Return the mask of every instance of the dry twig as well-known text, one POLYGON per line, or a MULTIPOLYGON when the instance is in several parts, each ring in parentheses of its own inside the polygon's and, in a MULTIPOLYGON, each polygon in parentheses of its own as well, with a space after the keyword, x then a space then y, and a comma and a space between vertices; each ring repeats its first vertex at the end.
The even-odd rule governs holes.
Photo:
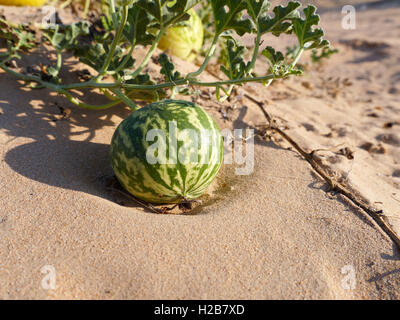
POLYGON ((312 167, 318 174, 321 177, 325 180, 329 187, 330 191, 334 191, 343 195, 355 205, 359 207, 373 219, 378 225, 392 240, 400 250, 400 238, 385 219, 385 215, 383 215, 381 210, 377 211, 371 207, 360 197, 355 194, 345 185, 338 181, 330 175, 321 163, 318 158, 315 157, 315 151, 307 152, 302 148, 287 134, 275 125, 275 121, 266 110, 263 103, 255 99, 249 95, 245 94, 246 98, 255 103, 260 108, 268 122, 269 129, 277 133, 289 143, 312 167))

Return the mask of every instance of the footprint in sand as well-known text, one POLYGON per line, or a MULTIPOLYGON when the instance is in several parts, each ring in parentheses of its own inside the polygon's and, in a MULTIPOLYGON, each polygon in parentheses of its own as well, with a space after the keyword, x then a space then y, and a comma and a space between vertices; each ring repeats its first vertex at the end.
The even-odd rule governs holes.
POLYGON ((307 131, 316 131, 316 127, 315 129, 314 125, 307 123, 302 123, 302 125, 306 130, 307 131))
POLYGON ((366 142, 362 144, 359 147, 369 152, 370 153, 381 154, 385 154, 386 152, 386 150, 380 143, 376 145, 370 142, 366 142))
POLYGON ((396 169, 398 170, 395 170, 392 174, 393 178, 394 177, 400 178, 400 169, 396 169))
POLYGON ((400 90, 395 87, 391 87, 388 92, 390 93, 388 94, 396 94, 400 93, 400 90))
POLYGON ((376 139, 390 145, 398 147, 400 146, 400 138, 396 135, 392 133, 388 134, 381 134, 376 137, 376 139))

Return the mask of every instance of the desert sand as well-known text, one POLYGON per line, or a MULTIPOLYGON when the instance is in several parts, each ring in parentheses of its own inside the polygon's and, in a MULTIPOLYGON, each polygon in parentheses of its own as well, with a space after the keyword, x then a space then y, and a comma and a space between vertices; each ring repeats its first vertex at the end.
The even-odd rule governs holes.
MULTIPOLYGON (((213 187, 203 199, 203 204, 187 215, 155 214, 108 189, 107 181, 112 175, 109 159, 109 144, 115 128, 130 112, 122 106, 106 111, 85 111, 70 106, 65 99, 45 90, 27 90, 12 77, 0 71, 0 294, 1 299, 400 299, 400 255, 394 244, 366 214, 339 195, 326 192, 326 186, 301 157, 282 142, 266 141, 260 137, 255 138, 255 170, 250 176, 236 176, 234 165, 224 165, 213 187), (46 275, 40 271, 50 265, 56 272, 56 289, 44 289, 41 282, 46 275), (348 270, 354 270, 355 286, 346 287, 348 270), (72 109, 68 118, 62 118, 59 107, 72 109)), ((244 97, 246 93, 263 102, 301 146, 307 149, 330 149, 320 153, 321 158, 375 207, 382 209, 393 228, 400 234, 400 54, 398 50, 400 42, 400 8, 374 8, 357 12, 356 30, 342 30, 340 10, 329 10, 342 2, 327 1, 323 3, 322 20, 329 40, 341 51, 319 66, 308 66, 305 76, 277 82, 267 90, 260 85, 246 85, 240 89, 240 99, 218 105, 215 100, 199 99, 198 103, 214 116, 221 129, 256 127, 265 123, 262 113, 254 103, 244 97), (352 161, 340 153, 347 146, 354 154, 352 161)), ((20 66, 26 66, 36 59, 48 59, 38 53, 24 60, 20 66)), ((195 66, 176 60, 182 71, 190 72, 195 66)), ((3 12, 17 18, 20 9, 6 8, 3 12)), ((69 60, 67 74, 79 68, 75 61, 69 60)), ((89 101, 96 102, 99 98, 93 93, 89 101)), ((276 44, 276 38, 264 40, 276 44)), ((284 47, 291 42, 277 44, 284 47)))

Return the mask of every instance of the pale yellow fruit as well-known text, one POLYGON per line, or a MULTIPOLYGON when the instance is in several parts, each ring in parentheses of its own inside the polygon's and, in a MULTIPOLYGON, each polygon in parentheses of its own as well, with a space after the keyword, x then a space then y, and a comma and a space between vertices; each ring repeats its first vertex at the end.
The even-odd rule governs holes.
POLYGON ((203 44, 204 36, 204 30, 202 22, 200 18, 192 8, 188 12, 191 16, 189 20, 186 22, 186 26, 176 26, 168 28, 165 32, 158 45, 161 50, 167 51, 173 55, 177 56, 188 61, 192 61, 195 59, 196 55, 201 49, 203 44))
POLYGON ((40 6, 44 5, 47 0, 0 0, 0 5, 13 6, 40 6))

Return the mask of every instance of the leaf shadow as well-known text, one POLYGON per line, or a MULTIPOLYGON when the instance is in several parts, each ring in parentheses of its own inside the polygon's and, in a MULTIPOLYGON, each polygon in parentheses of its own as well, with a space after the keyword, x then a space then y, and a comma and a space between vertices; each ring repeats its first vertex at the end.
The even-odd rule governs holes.
MULTIPOLYGON (((29 89, 13 77, 5 73, 0 73, 0 130, 3 136, 5 151, 4 160, 12 170, 29 179, 60 188, 83 192, 115 202, 115 195, 106 188, 103 178, 113 175, 109 159, 109 143, 103 143, 107 139, 104 135, 110 134, 110 139, 115 128, 121 120, 127 117, 131 112, 128 107, 120 105, 108 110, 93 111, 72 107, 66 99, 46 89, 29 89), (71 107, 71 112, 68 118, 63 118, 61 111, 71 107), (24 139, 24 144, 18 143, 20 138, 24 139), (98 134, 102 129, 102 137, 98 134)), ((100 95, 94 92, 84 97, 90 103, 98 103, 101 99, 100 95)), ((101 102, 106 103, 103 98, 101 102)))

